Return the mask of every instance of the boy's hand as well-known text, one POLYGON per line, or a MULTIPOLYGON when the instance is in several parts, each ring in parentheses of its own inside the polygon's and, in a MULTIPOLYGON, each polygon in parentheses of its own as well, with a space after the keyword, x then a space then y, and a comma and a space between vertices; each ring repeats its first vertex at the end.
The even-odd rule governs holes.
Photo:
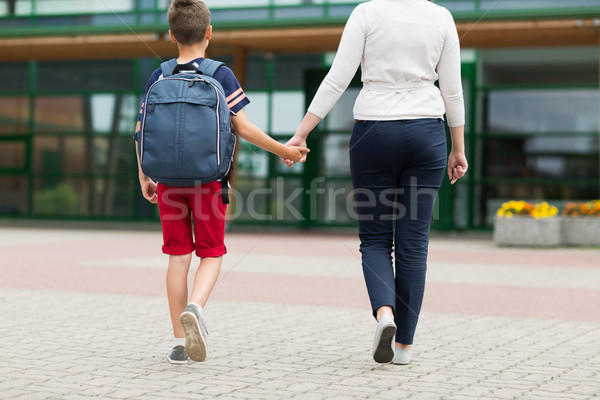
POLYGON ((157 187, 156 183, 149 178, 145 179, 140 179, 140 184, 142 193, 145 199, 154 204, 158 203, 157 191, 157 187))
POLYGON ((293 136, 286 144, 286 146, 303 148, 307 150, 302 153, 302 157, 297 161, 294 160, 289 157, 280 157, 281 160, 286 166, 291 167, 293 166, 295 162, 301 162, 305 162, 309 151, 306 147, 306 139, 297 136, 293 136))
POLYGON ((280 155, 280 157, 286 165, 291 166, 296 162, 304 162, 306 159, 306 154, 311 151, 303 146, 292 146, 288 144, 286 146, 286 150, 284 154, 280 155))

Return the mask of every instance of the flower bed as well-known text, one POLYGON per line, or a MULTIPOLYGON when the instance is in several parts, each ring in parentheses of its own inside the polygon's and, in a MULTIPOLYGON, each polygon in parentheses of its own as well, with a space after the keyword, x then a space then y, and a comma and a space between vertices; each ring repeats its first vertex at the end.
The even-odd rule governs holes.
POLYGON ((562 230, 561 234, 562 240, 562 244, 566 246, 600 246, 600 200, 589 202, 567 203, 562 213, 562 230))
POLYGON ((562 245, 567 246, 600 246, 600 200, 588 202, 567 203, 562 212, 562 216, 558 216, 558 208, 545 202, 534 204, 523 201, 511 201, 504 203, 497 213, 494 226, 494 241, 501 246, 554 247, 562 245))
POLYGON ((548 247, 558 247, 561 243, 561 220, 557 217, 558 213, 558 208, 550 205, 546 202, 535 204, 523 201, 511 201, 503 204, 497 213, 494 226, 494 242, 500 246, 548 247))

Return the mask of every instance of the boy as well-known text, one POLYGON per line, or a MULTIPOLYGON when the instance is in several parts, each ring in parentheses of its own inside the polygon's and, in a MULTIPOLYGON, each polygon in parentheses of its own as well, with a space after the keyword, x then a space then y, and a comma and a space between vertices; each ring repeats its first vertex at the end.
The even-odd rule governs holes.
MULTIPOLYGON (((224 240, 226 206, 221 200, 221 183, 217 181, 195 187, 186 188, 172 187, 160 183, 156 184, 142 172, 138 155, 139 180, 144 197, 152 203, 158 203, 164 240, 163 253, 170 255, 166 280, 170 313, 174 336, 173 347, 166 358, 173 364, 187 364, 188 357, 195 361, 204 361, 206 354, 206 330, 202 317, 202 311, 219 275, 223 255, 227 253, 224 240), (201 261, 195 276, 192 291, 188 301, 187 277, 194 249, 201 261), (193 237, 190 213, 193 219, 193 237)), ((202 0, 174 0, 168 10, 169 33, 172 41, 176 43, 179 51, 178 64, 201 64, 212 33, 209 9, 202 0)), ((288 147, 274 140, 248 120, 242 108, 250 103, 230 68, 222 66, 212 76, 223 85, 229 109, 232 113, 232 124, 239 136, 252 143, 283 158, 298 162, 309 150, 304 147, 288 147)), ((151 76, 148 82, 147 89, 160 78, 161 72, 160 67, 151 76)), ((143 103, 135 134, 137 152, 137 144, 144 104, 143 103)))

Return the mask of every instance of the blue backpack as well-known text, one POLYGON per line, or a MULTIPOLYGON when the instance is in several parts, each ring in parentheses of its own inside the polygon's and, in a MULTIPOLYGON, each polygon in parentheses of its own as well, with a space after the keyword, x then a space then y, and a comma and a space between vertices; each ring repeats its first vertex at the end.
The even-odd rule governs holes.
POLYGON ((230 112, 222 85, 212 77, 216 71, 223 63, 208 59, 203 60, 200 64, 178 65, 176 59, 161 63, 162 77, 149 88, 145 98, 138 149, 142 171, 152 179, 169 186, 186 187, 195 186, 221 179, 223 191, 223 203, 228 204, 228 175, 232 165, 236 139, 230 128, 230 112))

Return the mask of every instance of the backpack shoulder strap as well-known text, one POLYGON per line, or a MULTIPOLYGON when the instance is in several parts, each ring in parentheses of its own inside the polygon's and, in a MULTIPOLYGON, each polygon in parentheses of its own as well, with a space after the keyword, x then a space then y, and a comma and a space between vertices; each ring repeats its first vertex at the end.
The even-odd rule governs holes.
POLYGON ((173 75, 173 71, 178 64, 176 59, 174 58, 162 63, 161 62, 161 66, 162 74, 163 78, 173 75))
POLYGON ((224 63, 210 59, 204 59, 197 68, 202 72, 202 74, 212 77, 213 77, 217 69, 222 65, 224 65, 224 63))

